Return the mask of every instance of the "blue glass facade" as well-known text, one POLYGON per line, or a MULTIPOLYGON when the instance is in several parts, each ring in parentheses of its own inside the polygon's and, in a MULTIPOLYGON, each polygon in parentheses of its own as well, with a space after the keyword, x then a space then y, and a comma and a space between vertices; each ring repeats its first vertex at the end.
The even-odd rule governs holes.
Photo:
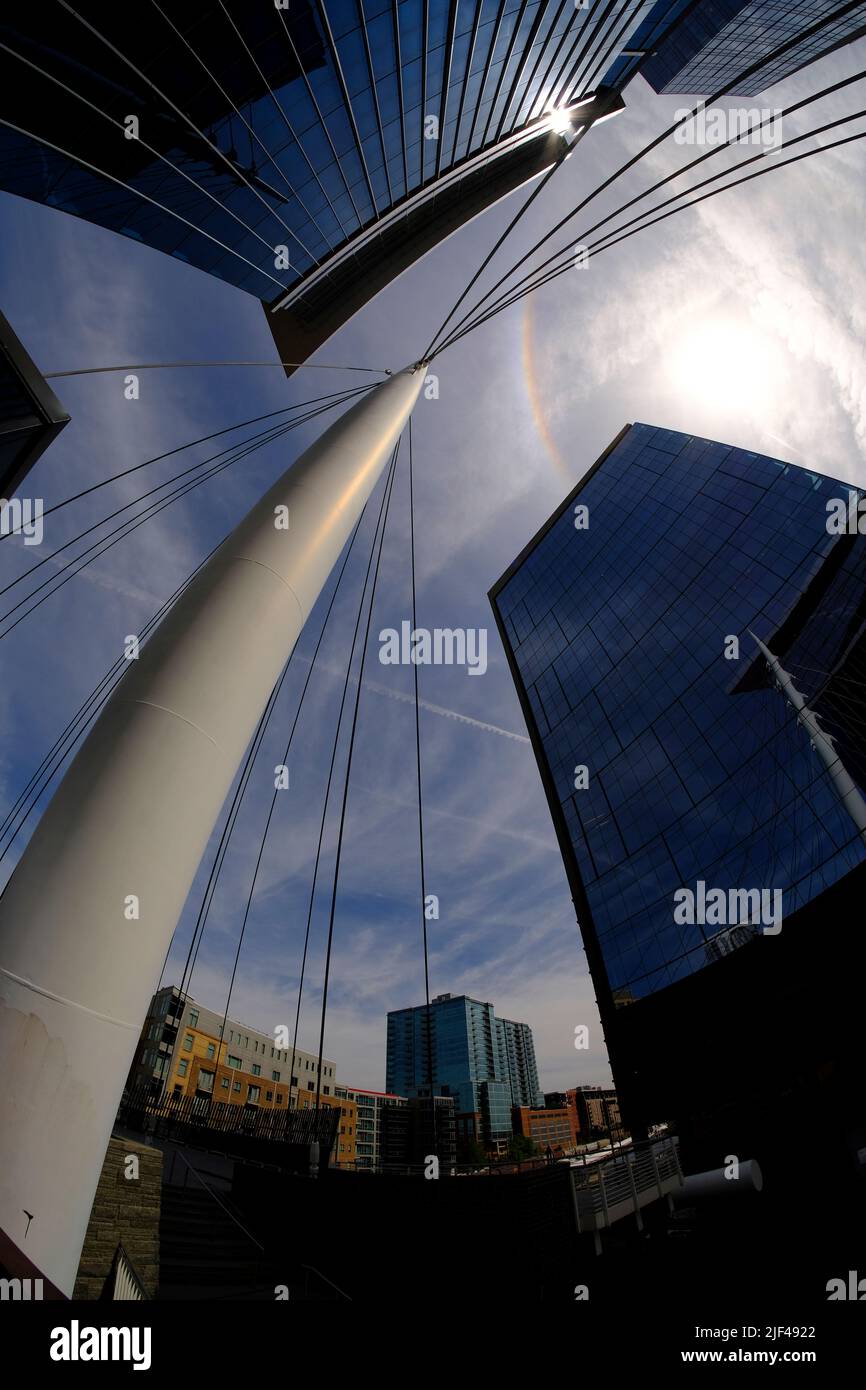
MULTIPOLYGON (((642 75, 657 93, 709 95, 725 86, 744 69, 826 18, 828 23, 736 87, 732 95, 756 95, 839 46, 866 33, 866 3, 855 4, 833 20, 828 17, 843 8, 837 0, 698 0, 697 5, 679 5, 683 15, 640 68, 642 75)), ((633 41, 653 48, 652 27, 667 18, 668 2, 661 0, 633 41)))
POLYGON ((484 1131, 489 1143, 500 1143, 508 1139, 512 1133, 512 1108, 511 1092, 508 1082, 503 1080, 489 1080, 481 1082, 479 1088, 480 1108, 484 1118, 484 1131))
POLYGON ((504 1057, 506 1073, 509 1079, 510 1103, 516 1106, 533 1106, 543 1104, 543 1095, 539 1082, 532 1032, 527 1024, 497 1018, 496 1022, 500 1048, 504 1057))
POLYGON ((601 1006, 630 1004, 718 963, 754 939, 754 929, 675 921, 675 892, 703 883, 724 890, 779 890, 786 921, 865 860, 866 846, 787 700, 768 681, 749 629, 768 645, 821 716, 852 776, 866 786, 859 710, 866 671, 866 535, 829 532, 827 502, 848 497, 848 488, 828 477, 738 448, 637 423, 623 433, 492 591, 492 600, 526 715, 578 906, 580 922, 601 1006))
POLYGON ((443 995, 431 1001, 429 1013, 425 1005, 389 1012, 387 1026, 387 1091, 410 1097, 429 1093, 432 1054, 432 1083, 434 1095, 453 1096, 456 1114, 482 1114, 487 1138, 494 1143, 508 1138, 512 1131, 511 1104, 535 1104, 540 1094, 531 1029, 525 1024, 496 1018, 493 1005, 464 996, 443 995))
POLYGON ((60 6, 19 7, 6 22, 0 71, 0 188, 74 213, 189 262, 269 302, 294 286, 362 231, 475 155, 498 147, 535 126, 551 106, 566 104, 594 88, 646 5, 634 0, 612 7, 582 9, 567 0, 304 0, 286 6, 205 0, 190 15, 157 6, 137 7, 134 26, 122 7, 82 0, 73 13, 60 6), (275 266, 275 247, 285 245, 289 265, 275 266), (138 119, 137 139, 125 136, 129 116, 138 119))
POLYGON ((660 47, 684 14, 702 0, 647 0, 639 14, 635 16, 635 23, 620 53, 605 73, 603 79, 605 83, 619 88, 625 85, 642 66, 655 49, 660 47))

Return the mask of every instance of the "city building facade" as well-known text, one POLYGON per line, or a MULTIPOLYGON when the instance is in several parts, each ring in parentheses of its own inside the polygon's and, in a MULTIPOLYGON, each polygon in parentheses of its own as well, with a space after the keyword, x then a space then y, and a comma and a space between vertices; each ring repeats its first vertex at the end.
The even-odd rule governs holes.
POLYGON ((645 0, 626 0, 615 10, 531 0, 472 0, 460 6, 441 0, 369 0, 347 6, 335 0, 294 0, 288 7, 207 0, 188 16, 172 17, 156 7, 141 9, 133 32, 114 8, 84 1, 73 10, 19 7, 8 23, 0 70, 0 172, 0 187, 97 223, 215 275, 262 300, 283 362, 301 361, 385 284, 466 221, 560 160, 594 123, 622 109, 622 95, 602 79, 649 8, 645 0))
POLYGON ((457 1160, 458 1147, 454 1097, 450 1096, 420 1094, 408 1099, 404 1105, 388 1107, 382 1112, 380 1134, 380 1171, 389 1171, 404 1165, 408 1168, 425 1168, 427 1175, 432 1177, 431 1160, 435 1159, 439 1166, 439 1175, 444 1176, 457 1160))
POLYGON ((578 1140, 575 1109, 566 1104, 561 1106, 546 1106, 539 1107, 515 1106, 513 1113, 514 1130, 532 1142, 538 1151, 546 1154, 549 1149, 556 1157, 573 1154, 578 1140))
MULTIPOLYGON (((128 1087, 150 1086, 154 1093, 197 1095, 227 1102, 268 1107, 293 1106, 316 1096, 318 1057, 297 1048, 292 1069, 292 1049, 275 1046, 275 1038, 209 1009, 171 985, 154 994, 130 1072, 128 1087)), ((336 1063, 323 1059, 320 1096, 326 1103, 334 1097, 336 1063)))
POLYGON ((353 1158, 358 1168, 376 1169, 380 1166, 381 1158, 382 1113, 387 1107, 406 1106, 406 1098, 394 1094, 377 1092, 367 1089, 339 1085, 334 1088, 334 1093, 338 1100, 352 1102, 357 1108, 355 1153, 353 1158))
POLYGON ((745 1116, 757 1133, 767 1095, 822 1083, 842 1101, 864 1047, 846 1013, 831 1006, 833 971, 858 969, 864 950, 849 921, 866 862, 866 838, 858 822, 866 772, 854 700, 865 674, 866 540, 856 525, 862 494, 827 476, 743 449, 638 423, 625 428, 490 592, 559 839, 602 1019, 625 1124, 641 1126, 691 1115, 709 1132, 709 1113, 745 1116), (821 759, 790 701, 770 674, 759 641, 779 660, 835 741, 843 771, 821 759), (811 1053, 801 1037, 796 1009, 816 1008, 823 1020, 821 1044, 811 1053), (772 1029, 760 999, 768 989, 777 997, 781 970, 786 983, 772 1029), (731 1039, 731 991, 738 997, 736 1037, 731 1039), (842 772, 854 783, 850 796, 839 791, 842 772), (825 977, 824 1004, 810 1002, 825 977))
POLYGON ((567 1102, 574 1112, 580 1131, 588 1138, 608 1136, 618 1138, 623 1127, 617 1094, 615 1090, 598 1086, 580 1086, 567 1091, 567 1102))
POLYGON ((307 1092, 301 1092, 297 1100, 298 1110, 309 1110, 317 1107, 340 1111, 340 1116, 338 1129, 328 1162, 330 1167, 354 1170, 356 1166, 357 1107, 354 1101, 344 1097, 340 1098, 334 1095, 319 1095, 318 1104, 314 1094, 307 1092))
POLYGON ((469 997, 444 994, 434 998, 429 1007, 422 1005, 388 1013, 386 1087, 409 1098, 431 1094, 453 1097, 458 1137, 464 1145, 476 1141, 495 1153, 504 1150, 512 1133, 512 1105, 534 1104, 541 1099, 531 1030, 527 1025, 497 1018, 493 1005, 469 997))
POLYGON ((538 1106, 544 1102, 539 1082, 532 1031, 528 1024, 497 1018, 496 1022, 500 1048, 504 1054, 512 1105, 521 1106, 538 1106))
MULTIPOLYGON (((641 74, 656 92, 707 96, 721 89, 745 69, 802 35, 792 46, 750 77, 737 83, 731 95, 756 95, 836 49, 866 34, 866 2, 842 7, 834 0, 696 0, 680 0, 673 16, 667 0, 661 0, 632 36, 631 47, 648 51, 640 66, 641 74), (668 30, 658 37, 659 24, 668 30)), ((622 77, 615 66, 611 76, 622 77)))

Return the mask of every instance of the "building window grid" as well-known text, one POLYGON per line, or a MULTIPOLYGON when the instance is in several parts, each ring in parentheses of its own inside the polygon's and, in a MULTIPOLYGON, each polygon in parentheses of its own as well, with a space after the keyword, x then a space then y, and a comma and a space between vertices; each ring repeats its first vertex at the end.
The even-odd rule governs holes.
MULTIPOLYGON (((771 486, 779 481, 777 480, 785 474, 788 470, 782 470, 772 478, 768 487, 764 489, 758 490, 761 496, 765 496, 771 486)), ((774 534, 774 539, 773 544, 775 546, 779 536, 790 530, 790 526, 781 521, 781 523, 774 534)), ((765 586, 766 590, 765 601, 771 601, 769 597, 773 587, 769 580, 765 586)), ((745 465, 740 458, 736 460, 737 465, 740 471, 748 471, 747 467, 748 457, 745 465)), ((764 555, 761 547, 753 547, 758 557, 763 561, 764 555)), ((790 571, 790 565, 789 558, 786 554, 786 571, 790 571)), ((758 492, 752 500, 753 508, 758 502, 758 492)), ((737 451, 728 450, 727 453, 729 457, 735 455, 737 451)), ((507 602, 502 607, 507 608, 507 602)), ((747 518, 750 513, 745 513, 747 518)), ((767 461, 761 460, 762 463, 767 461)), ((786 536, 786 544, 788 543, 786 536)))

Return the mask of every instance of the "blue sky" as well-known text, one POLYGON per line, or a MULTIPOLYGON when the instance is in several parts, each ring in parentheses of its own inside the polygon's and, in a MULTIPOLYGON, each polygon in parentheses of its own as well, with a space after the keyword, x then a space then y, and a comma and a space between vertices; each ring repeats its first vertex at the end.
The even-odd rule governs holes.
MULTIPOLYGON (((748 185, 648 231, 538 292, 437 359, 439 399, 420 399, 414 418, 419 625, 488 628, 488 670, 481 678, 447 666, 420 670, 428 890, 440 897, 441 920, 429 924, 432 992, 470 993, 533 1027, 544 1089, 610 1078, 593 995, 553 829, 486 595, 490 586, 626 421, 642 420, 760 450, 854 482, 866 483, 866 274, 862 252, 865 145, 857 143, 748 185), (590 1049, 573 1050, 578 1024, 590 1025, 590 1049)), ((394 493, 362 697, 342 870, 325 1047, 344 1083, 383 1087, 386 1011, 423 1001, 411 669, 379 665, 377 632, 410 617, 405 457, 394 493)), ((0 268, 3 310, 43 371, 134 361, 273 357, 274 347, 258 302, 186 265, 61 213, 0 194, 0 268)), ((319 429, 315 424, 263 449, 180 500, 99 559, 0 642, 0 802, 9 805, 71 714, 154 611, 319 429)), ((49 505, 94 481, 225 425, 365 379, 348 373, 217 369, 142 373, 140 400, 125 401, 121 375, 77 377, 56 384, 73 421, 32 473, 28 490, 49 505)), ((290 755, 291 789, 280 797, 240 960, 231 1013, 266 1031, 294 1019, 301 942, 330 746, 365 559, 361 548, 348 569, 290 755)), ((519 193, 444 243, 387 289, 317 353, 317 361, 397 368, 414 360, 523 195, 519 193)), ((281 752, 324 612, 319 607, 303 636, 251 781, 190 988, 210 1007, 222 1008, 254 858, 281 752)), ((500 269, 611 169, 667 124, 683 99, 654 96, 639 78, 627 91, 627 110, 580 143, 523 225, 500 269)), ((222 446, 219 441, 149 468, 48 519, 41 549, 6 540, 0 547, 2 585, 113 508, 222 446)), ((299 1043, 312 1049, 318 1037, 321 970, 337 816, 330 817, 299 1043)), ((760 104, 780 107, 865 65, 862 41, 768 92, 760 104)), ((575 232, 691 155, 669 143, 575 223, 575 232)), ((178 980, 213 844, 178 929, 165 981, 178 980)), ((791 134, 860 107, 861 86, 789 122, 791 134)))

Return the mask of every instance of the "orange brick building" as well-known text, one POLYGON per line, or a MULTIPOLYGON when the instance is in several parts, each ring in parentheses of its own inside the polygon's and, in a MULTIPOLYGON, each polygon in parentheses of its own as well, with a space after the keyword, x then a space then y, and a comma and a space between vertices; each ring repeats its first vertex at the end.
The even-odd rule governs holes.
POLYGON ((513 1129, 532 1141, 543 1154, 549 1148, 557 1155, 570 1153, 575 1149, 578 1139, 578 1127, 576 1113, 572 1106, 553 1108, 513 1107, 513 1129))

